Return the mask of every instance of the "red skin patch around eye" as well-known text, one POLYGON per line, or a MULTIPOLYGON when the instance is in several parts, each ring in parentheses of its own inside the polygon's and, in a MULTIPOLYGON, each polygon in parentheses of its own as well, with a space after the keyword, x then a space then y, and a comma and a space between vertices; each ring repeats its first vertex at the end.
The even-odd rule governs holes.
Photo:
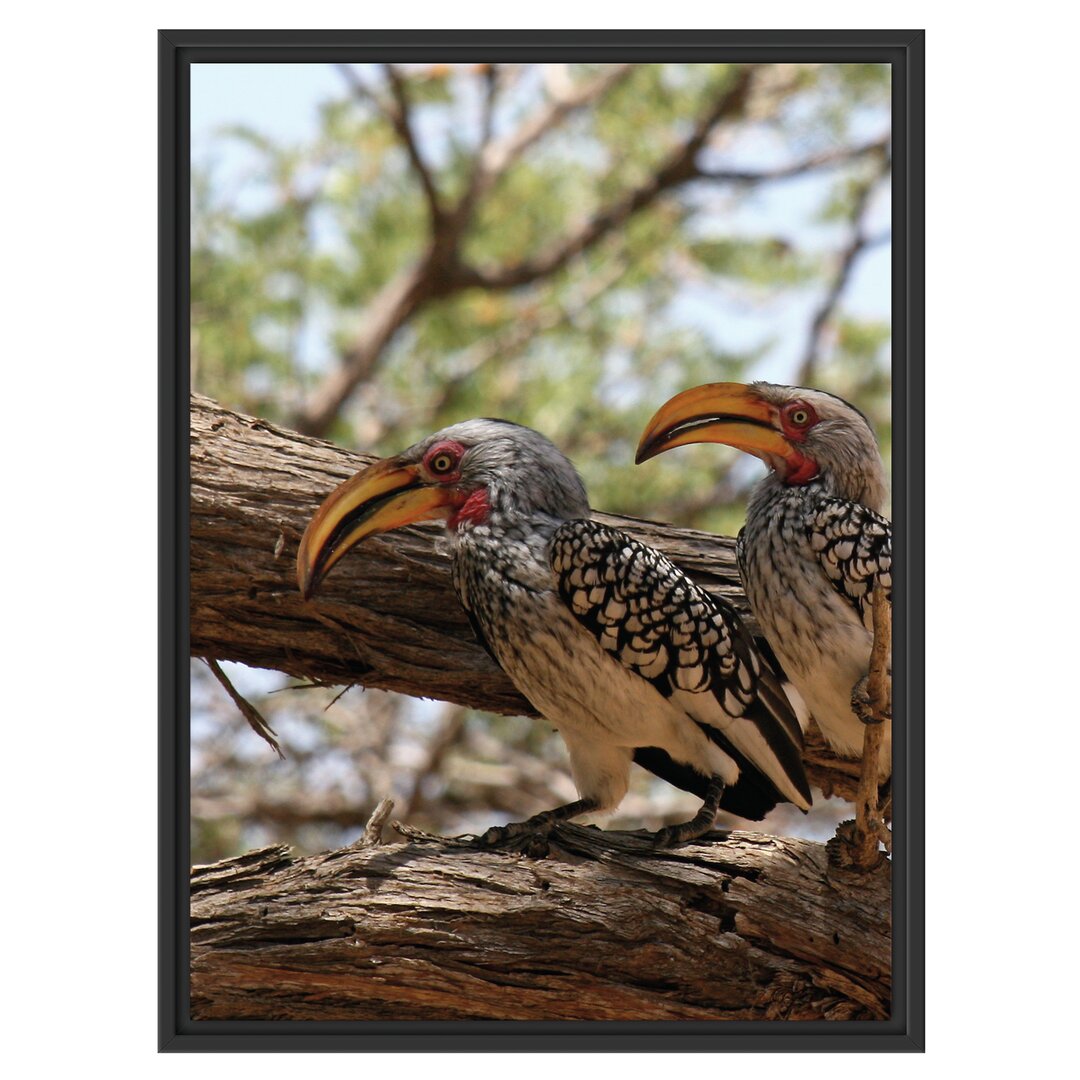
POLYGON ((790 404, 782 409, 780 416, 783 433, 792 446, 793 454, 786 460, 786 470, 782 474, 785 485, 795 486, 807 483, 818 475, 819 469, 815 461, 798 450, 796 445, 804 442, 809 431, 819 420, 816 410, 806 402, 798 401, 790 404), (805 411, 808 418, 806 423, 797 425, 788 419, 795 411, 805 411))
POLYGON ((451 483, 460 478, 460 461, 465 451, 463 445, 451 440, 445 440, 431 447, 424 457, 424 465, 438 483, 451 483), (438 473, 431 468, 431 461, 441 454, 447 454, 455 461, 455 466, 450 472, 438 473))
POLYGON ((448 518, 447 524, 450 529, 456 531, 463 523, 480 524, 487 520, 491 508, 488 498, 488 492, 484 486, 471 492, 458 510, 448 518))
POLYGON ((790 440, 796 442, 803 442, 808 432, 819 420, 816 410, 807 403, 799 401, 784 407, 781 413, 781 422, 784 435, 790 440), (796 411, 804 411, 808 417, 807 422, 801 425, 797 425, 790 421, 789 417, 796 411))

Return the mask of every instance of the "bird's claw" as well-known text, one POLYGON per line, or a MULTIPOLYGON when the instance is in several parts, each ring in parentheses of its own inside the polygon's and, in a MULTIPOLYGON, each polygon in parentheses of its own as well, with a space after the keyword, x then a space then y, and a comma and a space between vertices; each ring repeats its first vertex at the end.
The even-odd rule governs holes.
POLYGON ((683 840, 678 826, 669 826, 659 830, 654 834, 652 839, 653 847, 657 849, 665 849, 675 846, 683 840))
POLYGON ((869 676, 865 675, 853 687, 851 697, 851 709, 863 724, 876 724, 882 722, 882 718, 875 715, 869 696, 868 687, 869 676))
POLYGON ((673 847, 700 839, 713 831, 714 820, 695 819, 680 824, 664 827, 651 835, 652 846, 656 849, 664 849, 673 847))
POLYGON ((497 846, 512 838, 516 835, 509 826, 502 827, 496 826, 492 826, 477 838, 478 846, 491 847, 497 846))
POLYGON ((505 826, 492 826, 475 840, 475 846, 481 849, 518 851, 532 858, 543 858, 550 852, 549 837, 556 822, 550 821, 538 823, 530 821, 511 823, 505 826))

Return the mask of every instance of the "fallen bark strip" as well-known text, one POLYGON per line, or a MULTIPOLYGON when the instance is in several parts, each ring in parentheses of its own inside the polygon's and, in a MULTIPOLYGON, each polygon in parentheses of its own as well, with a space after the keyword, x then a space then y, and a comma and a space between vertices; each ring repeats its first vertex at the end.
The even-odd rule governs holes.
MULTIPOLYGON (((190 616, 191 655, 281 670, 293 676, 322 684, 361 684, 509 714, 530 714, 534 711, 476 641, 450 585, 448 557, 438 549, 441 525, 420 525, 367 541, 337 566, 313 601, 302 601, 295 582, 296 549, 304 528, 320 502, 337 484, 374 459, 222 408, 206 397, 191 396, 190 616)), ((596 516, 663 551, 703 586, 747 611, 731 538, 600 513, 596 516)), ((827 793, 855 799, 858 764, 837 760, 814 730, 808 738, 806 758, 810 781, 827 793)))
POLYGON ((321 1020, 575 1019, 579 1020, 886 1019, 890 1008, 889 866, 864 875, 830 865, 823 846, 809 841, 739 832, 658 853, 629 833, 613 848, 611 835, 571 824, 556 829, 547 859, 418 842, 349 848, 306 858, 293 858, 286 847, 267 848, 191 872, 191 1014, 193 1019, 321 1020))

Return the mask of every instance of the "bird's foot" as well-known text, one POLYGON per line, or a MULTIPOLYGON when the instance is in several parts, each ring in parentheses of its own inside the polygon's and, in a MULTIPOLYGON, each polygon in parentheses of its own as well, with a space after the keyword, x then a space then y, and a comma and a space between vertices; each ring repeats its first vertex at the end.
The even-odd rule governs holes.
POLYGON ((853 687, 850 702, 853 711, 863 724, 874 724, 882 722, 880 717, 875 716, 868 692, 868 676, 863 676, 853 687))
POLYGON ((697 839, 711 831, 714 824, 724 786, 723 781, 718 777, 714 777, 710 782, 703 805, 694 818, 688 821, 661 829, 652 835, 653 846, 659 849, 668 848, 697 839))
POLYGON ((831 867, 862 872, 871 871, 888 864, 891 851, 891 834, 883 824, 875 822, 869 834, 858 826, 857 820, 848 820, 840 823, 833 837, 828 840, 825 845, 828 862, 831 867))
POLYGON ((869 694, 869 675, 865 675, 853 686, 851 698, 851 707, 856 716, 865 724, 876 724, 881 723, 885 720, 891 720, 891 711, 880 715, 873 707, 869 694))
POLYGON ((504 826, 492 826, 477 838, 477 846, 492 848, 503 847, 524 837, 547 837, 556 822, 549 820, 539 821, 545 815, 538 815, 525 821, 508 823, 504 826))
POLYGON ((695 822, 685 822, 678 825, 665 827, 651 834, 652 846, 657 849, 667 849, 699 838, 711 830, 713 826, 711 822, 703 828, 693 827, 695 822))
POLYGON ((598 809, 598 804, 594 800, 584 799, 540 813, 520 822, 513 822, 503 826, 492 826, 477 839, 477 846, 483 848, 521 851, 534 857, 542 857, 548 853, 548 839, 553 828, 560 822, 598 809))

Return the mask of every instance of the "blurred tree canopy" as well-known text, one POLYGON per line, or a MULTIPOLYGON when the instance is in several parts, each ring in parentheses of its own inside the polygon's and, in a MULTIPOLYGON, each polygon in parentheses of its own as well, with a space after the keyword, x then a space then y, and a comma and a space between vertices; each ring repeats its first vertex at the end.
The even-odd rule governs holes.
MULTIPOLYGON (((863 254, 888 241, 890 71, 884 65, 341 65, 341 93, 321 104, 311 136, 288 146, 246 125, 220 132, 218 147, 243 147, 250 169, 241 182, 226 182, 215 154, 192 163, 191 350, 193 386, 224 404, 374 453, 392 454, 441 426, 476 415, 505 417, 542 430, 576 462, 597 508, 731 533, 743 522, 745 490, 758 474, 718 446, 687 448, 635 469, 632 452, 647 418, 671 393, 701 382, 754 377, 782 334, 799 336, 798 359, 782 381, 818 386, 851 399, 873 419, 886 455, 890 445, 890 323, 845 309, 845 296, 863 254), (754 340, 725 330, 725 312, 758 312, 774 329, 754 340), (779 194, 798 189, 788 208, 779 194)), ((258 702, 281 726, 288 764, 270 762, 199 663, 193 667, 195 856, 216 858, 258 838, 325 847, 391 790, 434 829, 493 823, 500 809, 526 814, 573 792, 544 726, 500 717, 486 722, 461 709, 411 706, 373 691, 317 714, 293 692, 258 702)), ((630 800, 629 815, 648 812, 649 802, 630 800)))

